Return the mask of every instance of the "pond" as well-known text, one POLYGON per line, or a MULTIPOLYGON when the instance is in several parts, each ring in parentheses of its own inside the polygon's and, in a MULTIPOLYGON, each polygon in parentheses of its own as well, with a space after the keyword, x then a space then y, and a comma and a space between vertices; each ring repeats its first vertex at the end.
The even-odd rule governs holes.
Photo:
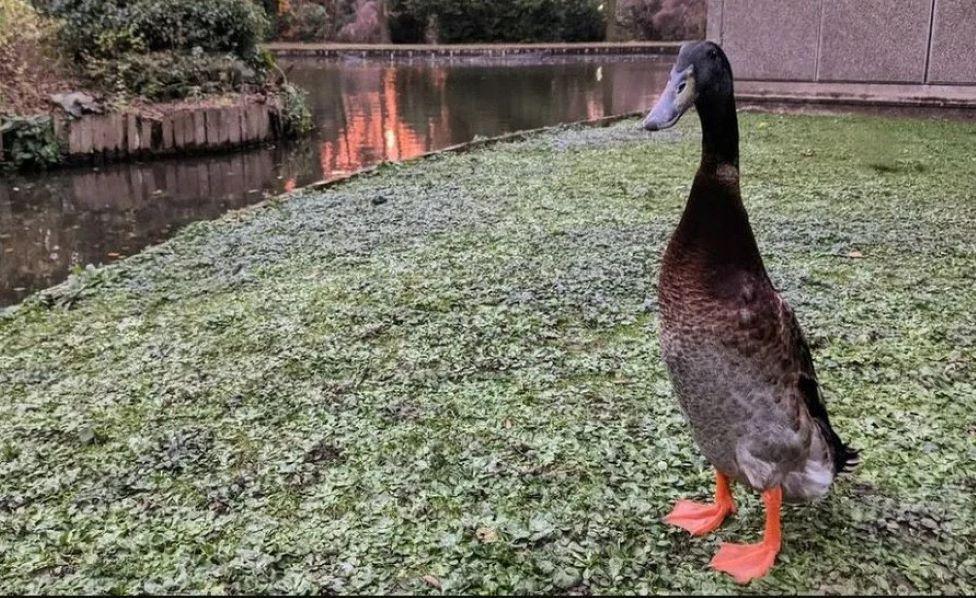
POLYGON ((187 223, 208 219, 302 185, 347 174, 381 161, 405 159, 476 138, 647 109, 664 83, 672 59, 651 56, 523 57, 509 58, 376 60, 350 59, 298 59, 281 61, 288 78, 309 91, 316 129, 311 138, 299 142, 218 155, 60 170, 36 175, 5 177, 0 183, 0 306, 16 303, 30 293, 60 282, 75 268, 114 261, 162 240, 187 223))

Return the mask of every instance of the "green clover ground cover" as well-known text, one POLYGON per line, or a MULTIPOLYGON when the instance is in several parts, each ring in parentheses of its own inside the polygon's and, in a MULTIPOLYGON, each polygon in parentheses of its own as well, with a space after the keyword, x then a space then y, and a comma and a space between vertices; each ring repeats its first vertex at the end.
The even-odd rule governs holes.
MULTIPOLYGON (((85 271, 0 317, 0 590, 7 592, 686 592, 731 592, 739 587, 706 567, 720 540, 749 541, 762 529, 762 508, 754 493, 739 491, 740 513, 711 538, 691 539, 659 522, 678 496, 708 496, 712 477, 682 421, 658 356, 655 292, 659 255, 679 217, 698 159, 698 124, 690 117, 673 134, 650 137, 629 121, 604 129, 566 128, 481 150, 392 166, 327 190, 312 191, 186 228, 172 240, 109 267, 85 271)), ((785 548, 772 575, 747 588, 758 592, 975 592, 976 556, 976 126, 932 121, 742 114, 744 197, 771 275, 795 307, 811 341, 835 425, 862 453, 863 466, 817 505, 785 509, 785 548)))

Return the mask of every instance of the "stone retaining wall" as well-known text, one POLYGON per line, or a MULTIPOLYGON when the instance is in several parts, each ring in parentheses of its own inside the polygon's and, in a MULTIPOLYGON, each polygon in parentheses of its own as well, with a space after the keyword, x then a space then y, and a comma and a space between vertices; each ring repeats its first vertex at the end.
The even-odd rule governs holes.
POLYGON ((255 103, 213 107, 190 107, 173 111, 160 116, 126 112, 118 112, 101 115, 87 114, 79 118, 57 115, 54 119, 55 131, 63 148, 65 161, 71 163, 98 162, 120 160, 134 157, 209 152, 256 144, 277 138, 281 134, 280 115, 277 106, 255 103))

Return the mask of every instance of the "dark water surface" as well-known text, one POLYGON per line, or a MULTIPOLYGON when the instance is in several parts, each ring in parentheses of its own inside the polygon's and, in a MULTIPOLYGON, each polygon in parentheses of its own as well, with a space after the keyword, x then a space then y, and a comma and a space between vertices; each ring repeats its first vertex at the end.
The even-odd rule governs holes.
POLYGON ((671 58, 605 56, 585 57, 381 61, 354 59, 330 60, 300 59, 282 63, 290 79, 309 91, 316 127, 313 138, 297 143, 221 155, 60 170, 38 175, 5 177, 0 183, 0 305, 16 303, 32 292, 61 282, 73 268, 113 261, 163 239, 188 222, 210 218, 292 188, 352 172, 380 161, 404 159, 475 138, 646 109, 664 84, 671 58))

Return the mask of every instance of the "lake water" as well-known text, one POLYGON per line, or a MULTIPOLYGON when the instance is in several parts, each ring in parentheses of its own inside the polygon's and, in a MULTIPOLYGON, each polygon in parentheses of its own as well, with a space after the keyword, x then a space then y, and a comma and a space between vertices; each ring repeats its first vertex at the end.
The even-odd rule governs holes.
POLYGON ((68 169, 30 176, 6 176, 0 183, 0 306, 18 302, 28 294, 60 282, 75 268, 114 261, 159 241, 189 222, 212 218, 298 186, 347 174, 381 161, 405 159, 470 139, 647 109, 666 80, 672 58, 621 56, 581 57, 522 57, 502 59, 448 59, 424 60, 300 59, 281 61, 290 80, 309 90, 316 130, 309 140, 220 155, 68 169))

